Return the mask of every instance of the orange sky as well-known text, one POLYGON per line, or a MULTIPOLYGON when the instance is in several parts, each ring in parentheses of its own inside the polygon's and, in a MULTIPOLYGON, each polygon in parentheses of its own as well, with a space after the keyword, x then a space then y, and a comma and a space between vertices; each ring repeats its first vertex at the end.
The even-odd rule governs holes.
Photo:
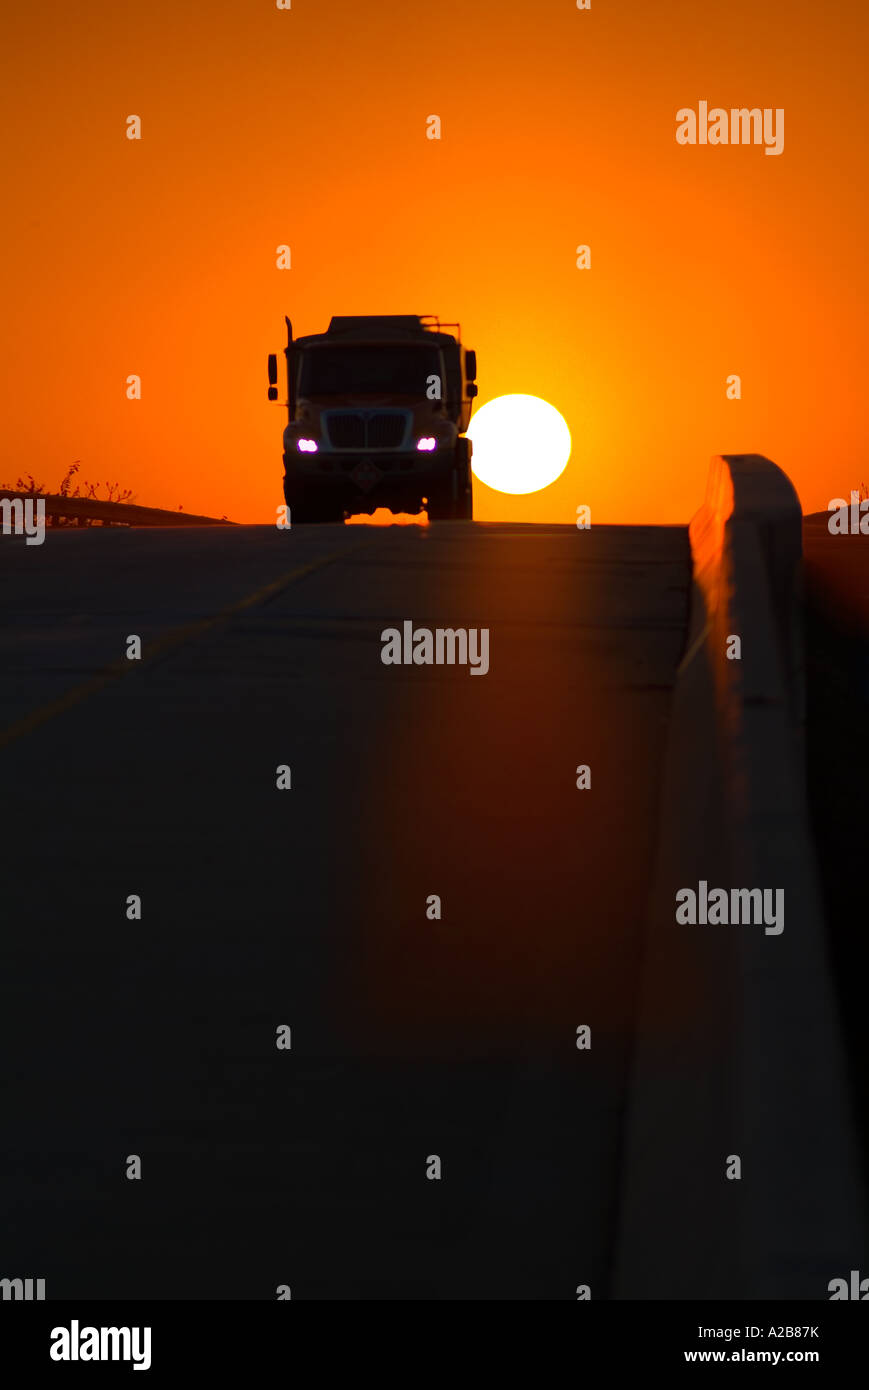
POLYGON ((571 0, 438 0, 295 0, 287 13, 268 0, 149 0, 145 4, 44 2, 7 8, 3 26, 4 303, 2 482, 28 469, 52 488, 75 458, 86 478, 120 480, 142 503, 253 521, 273 520, 280 498, 282 409, 266 402, 265 354, 283 347, 285 312, 299 333, 322 331, 332 314, 432 312, 460 321, 479 362, 480 403, 507 392, 539 393, 565 414, 575 445, 565 474, 544 492, 514 498, 474 485, 478 518, 573 522, 578 504, 591 505, 593 521, 684 522, 701 502, 709 456, 716 452, 763 451, 788 471, 809 511, 869 477, 864 445, 867 354, 865 75, 869 9, 814 0, 735 0, 703 7, 694 0, 595 0, 585 13, 571 0), (785 147, 778 158, 755 146, 681 147, 675 141, 677 108, 712 105, 785 108, 785 147), (425 139, 425 117, 436 112, 444 125, 440 143, 425 139), (142 401, 124 399, 128 374, 142 375, 142 401), (591 244, 592 270, 575 269, 576 244, 591 244), (742 376, 743 400, 725 399, 727 374, 742 376), (143 119, 142 141, 124 138, 128 114, 143 119), (291 245, 292 270, 275 269, 275 247, 291 245))

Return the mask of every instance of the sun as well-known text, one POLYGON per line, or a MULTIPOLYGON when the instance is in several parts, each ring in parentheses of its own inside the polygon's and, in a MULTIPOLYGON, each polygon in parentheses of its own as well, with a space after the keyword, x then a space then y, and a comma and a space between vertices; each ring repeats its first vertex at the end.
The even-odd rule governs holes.
POLYGON ((489 400, 472 418, 468 432, 473 445, 472 472, 486 485, 498 491, 514 494, 531 493, 547 487, 563 472, 570 454, 571 440, 567 424, 556 408, 539 397, 525 394, 510 394, 489 400))

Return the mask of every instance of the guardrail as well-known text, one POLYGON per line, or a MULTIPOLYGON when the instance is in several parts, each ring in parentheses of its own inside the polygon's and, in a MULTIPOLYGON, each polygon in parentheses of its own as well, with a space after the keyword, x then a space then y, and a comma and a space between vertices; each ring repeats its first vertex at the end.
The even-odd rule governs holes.
POLYGON ((807 808, 802 743, 804 688, 798 596, 801 560, 801 507, 789 478, 766 458, 750 455, 714 459, 704 504, 690 525, 694 578, 690 635, 674 691, 660 808, 659 839, 644 951, 640 1009, 623 1137, 622 1197, 612 1293, 620 1299, 827 1299, 829 1281, 868 1266, 864 1199, 807 808), (704 881, 712 888, 784 889, 784 919, 780 935, 752 923, 683 925, 676 922, 676 892, 704 881), (742 639, 739 660, 727 655, 731 636, 742 639))
POLYGON ((70 519, 82 524, 98 521, 104 524, 138 527, 151 526, 204 526, 237 524, 227 520, 140 506, 135 504, 111 502, 92 498, 74 497, 0 489, 0 498, 41 500, 45 505, 45 516, 50 523, 62 519, 70 519))

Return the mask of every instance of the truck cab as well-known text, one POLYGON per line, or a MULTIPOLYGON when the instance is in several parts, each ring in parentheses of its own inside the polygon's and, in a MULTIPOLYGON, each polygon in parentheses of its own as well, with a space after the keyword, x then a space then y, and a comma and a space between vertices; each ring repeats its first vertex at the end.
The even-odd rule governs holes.
MULTIPOLYGON (((294 339, 290 319, 286 319, 287 424, 283 434, 284 494, 292 522, 342 521, 345 516, 387 508, 395 512, 419 513, 425 507, 431 520, 472 518, 471 443, 466 437, 473 401, 477 394, 475 353, 462 347, 459 324, 442 325, 434 315, 332 317, 327 332, 294 339), (455 335, 442 330, 455 327, 455 335)), ((269 356, 269 400, 277 400, 277 356, 269 356)))

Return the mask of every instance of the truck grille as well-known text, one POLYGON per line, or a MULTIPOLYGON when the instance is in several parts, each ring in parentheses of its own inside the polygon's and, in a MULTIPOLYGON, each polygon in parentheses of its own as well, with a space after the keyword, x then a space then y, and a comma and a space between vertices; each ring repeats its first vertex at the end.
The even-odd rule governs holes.
POLYGON ((367 422, 367 446, 373 448, 396 448, 401 444, 405 431, 405 418, 403 414, 390 412, 371 415, 367 422))
POLYGON ((365 426, 364 417, 359 414, 330 414, 325 417, 330 441, 334 448, 360 448, 365 446, 365 426))
POLYGON ((336 449, 387 449, 400 447, 407 428, 407 412, 402 411, 360 412, 342 412, 330 411, 324 413, 323 419, 331 446, 336 449))

